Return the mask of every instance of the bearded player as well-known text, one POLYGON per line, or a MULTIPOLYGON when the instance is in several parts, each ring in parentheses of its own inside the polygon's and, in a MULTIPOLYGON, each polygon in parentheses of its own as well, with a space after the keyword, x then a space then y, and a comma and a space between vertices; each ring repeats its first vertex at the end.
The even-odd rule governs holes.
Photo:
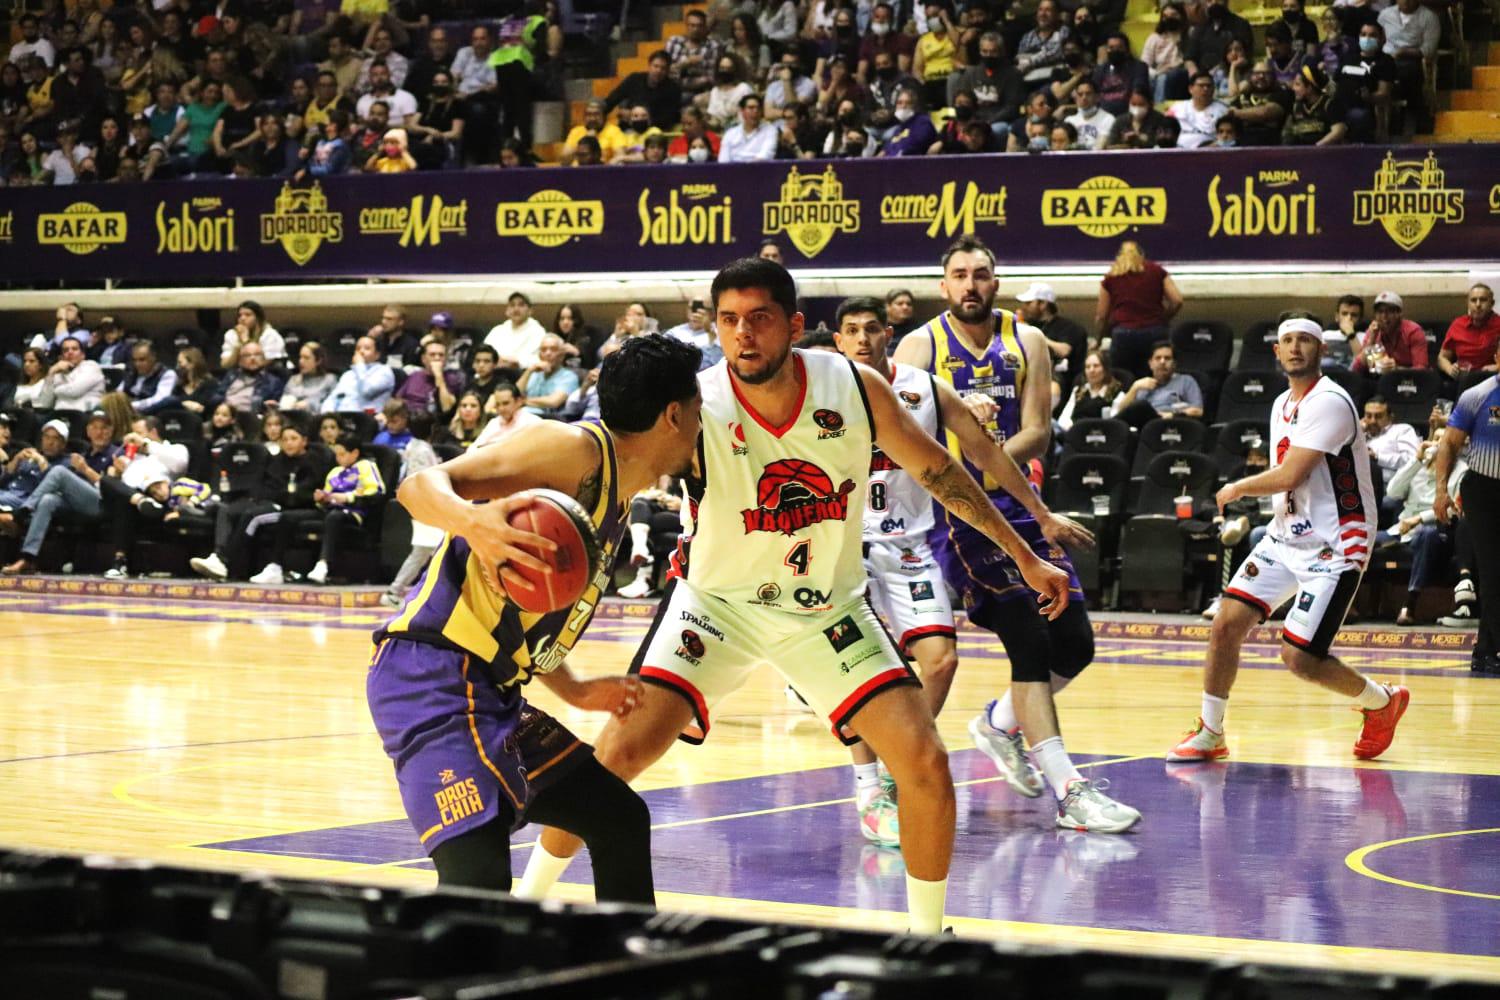
POLYGON ((1365 570, 1376 531, 1377 512, 1369 456, 1359 414, 1350 396, 1338 383, 1321 375, 1322 326, 1307 315, 1292 313, 1279 324, 1275 351, 1290 385, 1272 404, 1270 433, 1274 448, 1269 470, 1224 485, 1215 496, 1219 509, 1241 497, 1273 496, 1274 519, 1224 592, 1224 602, 1214 620, 1205 665, 1201 715, 1195 727, 1166 756, 1170 762, 1200 762, 1224 759, 1229 753, 1224 734, 1228 698, 1237 674, 1241 647, 1249 632, 1289 598, 1294 598, 1282 629, 1282 661, 1294 675, 1356 700, 1365 718, 1352 752, 1359 759, 1373 759, 1388 749, 1410 697, 1407 687, 1379 685, 1329 653, 1332 641, 1344 621, 1365 570))
MULTIPOLYGON (((868 603, 861 554, 861 522, 873 445, 911 473, 953 516, 970 520, 1010 556, 1037 592, 1044 614, 1058 614, 1067 604, 1067 577, 1033 553, 994 510, 970 474, 913 420, 883 377, 834 353, 792 349, 803 328, 793 278, 776 263, 754 257, 729 264, 716 276, 711 293, 724 360, 700 374, 704 405, 700 468, 705 485, 685 577, 671 581, 634 666, 646 686, 641 706, 624 719, 611 719, 597 742, 601 762, 628 781, 658 759, 679 733, 700 742, 710 730, 712 708, 762 663, 772 663, 847 744, 864 738, 899 783, 900 840, 906 868, 910 927, 921 934, 941 931, 955 824, 955 797, 945 751, 917 680, 868 603)), ((549 829, 533 853, 520 889, 528 897, 545 892, 577 849, 578 840, 549 829)))
MULTIPOLYGON (((1083 778, 1064 748, 1053 695, 1075 679, 1094 657, 1093 633, 1078 580, 1064 550, 1046 538, 1031 511, 992 476, 972 466, 996 508, 1038 556, 1068 575, 1074 600, 1062 614, 1046 621, 1028 612, 1034 596, 1006 553, 998 553, 988 539, 960 521, 940 513, 930 540, 944 575, 963 599, 971 622, 999 636, 1011 663, 1012 687, 969 724, 970 735, 1015 792, 1032 799, 1041 795, 1046 780, 1057 801, 1056 825, 1063 828, 1110 833, 1126 832, 1140 820, 1140 812, 1104 794, 1101 786, 1083 778), (1028 740, 1036 767, 1024 751, 1028 740)), ((962 394, 967 402, 978 396, 989 433, 1017 463, 1027 464, 1044 454, 1050 441, 1051 365, 1042 332, 1020 323, 1014 313, 993 308, 998 286, 993 253, 975 237, 960 237, 943 254, 941 288, 949 310, 902 339, 895 360, 930 373, 962 394)), ((955 459, 963 456, 961 443, 950 427, 945 437, 955 459)))

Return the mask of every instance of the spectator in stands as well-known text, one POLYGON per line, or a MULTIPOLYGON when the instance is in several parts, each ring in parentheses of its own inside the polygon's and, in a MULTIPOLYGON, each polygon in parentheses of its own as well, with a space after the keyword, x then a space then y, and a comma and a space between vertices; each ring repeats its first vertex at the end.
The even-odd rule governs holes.
POLYGON ((1247 20, 1229 10, 1228 0, 1208 0, 1203 21, 1190 30, 1184 52, 1185 66, 1190 75, 1209 70, 1223 62, 1230 42, 1238 39, 1247 53, 1254 50, 1253 32, 1247 20))
POLYGON ((501 440, 526 427, 541 422, 542 418, 524 408, 522 396, 515 385, 503 382, 492 392, 486 411, 495 414, 476 441, 473 447, 483 447, 501 440))
POLYGON ((298 355, 297 372, 288 379, 279 403, 281 411, 311 413, 320 412, 324 401, 334 390, 337 379, 326 370, 326 350, 317 341, 307 341, 300 346, 298 355))
POLYGON ((948 0, 928 0, 925 6, 927 30, 916 41, 911 72, 922 84, 924 105, 937 107, 944 103, 946 95, 946 82, 949 75, 957 69, 956 30, 951 22, 948 10, 948 0))
POLYGON ((1347 294, 1340 297, 1336 304, 1334 326, 1324 331, 1325 356, 1322 363, 1325 369, 1348 369, 1358 348, 1358 340, 1365 327, 1363 299, 1359 296, 1347 294))
MULTIPOLYGON (((1385 480, 1386 499, 1396 500, 1399 513, 1392 527, 1379 533, 1381 544, 1410 544, 1412 551, 1412 563, 1408 580, 1406 600, 1396 618, 1396 625, 1408 627, 1416 623, 1411 613, 1421 590, 1435 580, 1454 555, 1454 524, 1439 524, 1432 505, 1436 497, 1435 460, 1447 423, 1447 413, 1435 405, 1428 421, 1429 434, 1405 463, 1385 480)), ((1460 457, 1449 474, 1448 495, 1457 493, 1468 465, 1460 457)), ((1401 425, 1410 431, 1409 425, 1401 425)))
POLYGON ((1324 8, 1319 18, 1319 30, 1322 41, 1311 59, 1332 76, 1337 73, 1339 66, 1358 56, 1360 50, 1356 37, 1352 37, 1344 33, 1339 17, 1339 7, 1329 6, 1324 8))
POLYGON ((1283 129, 1283 144, 1302 146, 1312 145, 1323 146, 1343 143, 1349 130, 1344 122, 1344 110, 1333 98, 1326 75, 1318 66, 1306 65, 1292 82, 1291 89, 1295 99, 1283 129))
POLYGON ((1232 100, 1226 114, 1239 126, 1239 143, 1250 146, 1277 145, 1281 142, 1282 129, 1294 99, 1290 91, 1278 83, 1265 62, 1254 64, 1246 85, 1232 100))
MULTIPOLYGON (((874 56, 874 68, 872 78, 866 83, 870 114, 870 124, 876 129, 888 129, 894 125, 892 116, 896 96, 902 89, 922 89, 921 83, 909 73, 898 70, 896 58, 889 53, 879 52, 874 56)), ((1014 111, 1018 111, 1020 103, 1018 99, 1014 111)))
POLYGON ((1112 404, 1112 414, 1139 428, 1155 418, 1201 418, 1204 412, 1202 392, 1196 380, 1188 374, 1176 372, 1173 348, 1168 342, 1160 341, 1152 349, 1149 362, 1151 374, 1135 380, 1112 404))
POLYGON ((19 64, 25 59, 33 56, 40 60, 47 69, 51 69, 56 63, 56 51, 51 42, 41 34, 40 23, 35 14, 28 12, 22 15, 19 22, 22 39, 11 46, 7 58, 12 62, 19 64))
POLYGON ((647 71, 630 73, 613 89, 604 102, 606 114, 621 105, 643 105, 647 107, 651 124, 664 130, 673 128, 678 122, 684 97, 682 87, 670 76, 671 59, 666 50, 659 50, 649 55, 647 71))
POLYGON ((57 135, 57 147, 44 155, 41 161, 42 171, 40 177, 35 178, 36 183, 57 186, 65 186, 77 183, 79 171, 84 161, 92 155, 92 149, 78 142, 78 127, 70 121, 59 124, 57 135))
POLYGON ((463 377, 459 372, 446 369, 447 349, 441 342, 430 341, 423 347, 422 367, 410 374, 396 390, 393 398, 403 400, 411 412, 433 412, 443 419, 451 414, 457 402, 457 395, 463 389, 463 377))
MULTIPOLYGON (((652 592, 651 582, 654 570, 651 539, 675 534, 681 531, 680 514, 681 498, 672 492, 676 484, 671 476, 661 476, 655 487, 640 492, 631 498, 628 525, 631 541, 631 554, 630 565, 637 571, 634 580, 618 590, 619 596, 629 599, 642 599, 652 592)), ((657 549, 665 547, 658 541, 657 549)))
POLYGON ((286 356, 284 339, 276 328, 267 322, 264 309, 257 301, 245 300, 237 308, 235 326, 224 332, 220 358, 221 366, 227 368, 232 365, 235 352, 251 342, 259 344, 267 361, 283 360, 286 356))
POLYGON ((62 340, 59 360, 50 368, 35 401, 35 408, 77 411, 88 411, 97 406, 105 390, 105 376, 99 364, 86 358, 82 342, 77 337, 69 336, 62 340))
POLYGON ((38 408, 37 401, 46 383, 48 372, 45 353, 39 348, 29 346, 22 353, 21 376, 15 387, 13 396, 9 405, 16 408, 38 408))
POLYGON ((476 394, 480 399, 482 405, 488 402, 489 397, 503 381, 496 373, 498 362, 498 354, 493 347, 482 344, 472 352, 472 377, 465 387, 465 392, 476 394))
POLYGON ((362 58, 355 52, 345 36, 339 32, 335 32, 328 38, 327 59, 318 65, 319 70, 333 73, 338 83, 338 93, 352 100, 360 93, 360 80, 364 63, 362 58))
POLYGON ((793 42, 800 28, 796 4, 791 0, 758 0, 757 25, 762 35, 774 49, 779 49, 793 42))
MULTIPOLYGON (((319 178, 339 175, 347 171, 352 161, 353 153, 352 143, 348 136, 350 118, 345 110, 339 108, 331 111, 327 120, 309 148, 305 146, 301 154, 305 167, 306 173, 319 178)), ((302 181, 303 175, 298 173, 297 179, 302 181)))
POLYGON ((566 138, 562 156, 565 163, 576 162, 578 142, 585 136, 594 137, 598 143, 601 157, 610 161, 625 145, 624 133, 613 123, 607 123, 604 102, 600 100, 591 100, 586 104, 582 123, 574 127, 566 138))
POLYGON ((369 87, 356 102, 356 115, 362 119, 372 119, 371 107, 379 102, 387 106, 387 121, 391 126, 404 127, 416 118, 419 108, 415 96, 404 89, 399 89, 394 82, 390 69, 383 63, 376 63, 371 68, 369 87))
POLYGON ((194 346, 178 351, 176 370, 177 378, 173 393, 163 409, 181 408, 198 414, 211 410, 218 393, 218 380, 211 374, 204 353, 194 346))
POLYGON ((489 63, 493 48, 493 38, 488 26, 478 25, 471 30, 470 44, 458 50, 451 63, 451 72, 457 96, 466 103, 464 118, 470 137, 466 152, 471 162, 487 162, 496 143, 501 105, 495 67, 489 63))
POLYGON ((1076 111, 1064 120, 1076 130, 1079 148, 1091 150, 1105 149, 1115 118, 1099 106, 1098 86, 1090 79, 1080 81, 1072 93, 1076 103, 1076 111))
POLYGON ((812 75, 821 86, 827 80, 827 70, 835 59, 842 58, 846 64, 851 80, 858 65, 861 42, 854 9, 850 7, 837 7, 832 14, 832 24, 813 39, 817 55, 812 75))
POLYGON ((450 73, 456 55, 451 45, 446 29, 436 25, 427 33, 427 49, 423 54, 410 62, 403 87, 413 94, 422 95, 429 92, 438 73, 450 73))
POLYGON ((724 54, 733 55, 744 69, 747 80, 762 86, 773 62, 769 47, 760 32, 751 6, 748 11, 735 15, 731 24, 731 35, 723 50, 724 54))
POLYGON ((1382 27, 1377 23, 1361 26, 1357 50, 1340 62, 1333 72, 1336 91, 1344 110, 1344 119, 1352 142, 1386 141, 1389 111, 1394 96, 1398 73, 1395 60, 1383 51, 1384 39, 1382 27))
POLYGON ((1496 370, 1495 354, 1500 345, 1500 317, 1494 310, 1495 296, 1488 284, 1476 283, 1469 288, 1467 298, 1467 312, 1449 324, 1436 363, 1447 378, 1457 381, 1462 380, 1473 371, 1492 372, 1496 370))
POLYGON ((268 454, 273 455, 279 454, 280 448, 279 440, 286 421, 275 406, 275 402, 268 400, 266 410, 261 418, 260 425, 259 441, 265 448, 268 454))
POLYGON ((6 459, 0 478, 0 534, 13 536, 18 533, 18 526, 13 515, 35 491, 53 466, 65 467, 69 429, 67 422, 59 418, 45 422, 40 431, 40 449, 22 446, 6 459))
POLYGON ((219 119, 227 106, 222 99, 222 84, 211 80, 202 83, 197 90, 197 98, 186 107, 166 145, 171 150, 181 149, 181 154, 174 153, 174 165, 178 173, 187 173, 201 169, 211 169, 212 139, 219 119))
POLYGON ((135 411, 143 415, 149 415, 167 407, 171 402, 177 386, 177 374, 160 364, 151 341, 142 340, 133 344, 130 355, 132 370, 127 372, 120 386, 120 391, 130 398, 135 411))
POLYGON ((579 139, 575 150, 575 154, 571 165, 577 167, 601 166, 605 163, 602 148, 598 138, 592 135, 585 135, 579 139))
POLYGON ((255 177, 291 177, 300 166, 300 151, 296 143, 286 136, 284 124, 279 115, 268 113, 261 116, 258 135, 247 151, 255 177))
MULTIPOLYGON (((12 431, 12 417, 9 413, 0 412, 0 483, 7 477, 3 467, 9 465, 12 456, 9 451, 13 448, 12 431)), ((0 495, 4 492, 3 486, 0 486, 0 495)))
POLYGON ((1408 423, 1394 423, 1387 400, 1376 394, 1365 401, 1362 423, 1369 452, 1381 469, 1384 480, 1388 483, 1395 474, 1418 454, 1421 442, 1415 430, 1408 423))
POLYGON ((492 328, 486 336, 484 342, 495 349, 499 357, 499 370, 503 378, 519 378, 520 373, 537 362, 539 346, 546 331, 532 315, 531 300, 524 294, 518 291, 509 296, 506 320, 492 328))
POLYGON ((118 445, 123 443, 124 436, 129 433, 139 415, 134 409, 128 396, 118 391, 112 391, 104 394, 97 409, 103 411, 110 420, 111 426, 111 442, 118 445))
POLYGON ((801 59, 796 49, 788 49, 782 56, 778 66, 772 70, 769 83, 764 94, 764 107, 773 113, 794 100, 810 105, 819 100, 818 87, 810 77, 802 73, 801 59))
POLYGON ((258 137, 257 116, 255 108, 256 92, 246 78, 236 76, 223 83, 222 91, 225 105, 215 122, 210 140, 213 157, 200 163, 198 168, 207 172, 228 173, 238 155, 252 145, 258 137))
POLYGON ((812 118, 808 108, 799 101, 793 101, 780 111, 780 131, 776 154, 777 160, 788 160, 812 158, 822 147, 824 137, 812 118))
POLYGON ((1397 71, 1397 86, 1401 97, 1412 110, 1422 108, 1424 103, 1424 65, 1435 59, 1441 35, 1441 25, 1437 15, 1418 0, 1398 0, 1381 11, 1377 20, 1385 35, 1384 51, 1395 60, 1397 71))
MULTIPOLYGON (((706 113, 708 122, 721 131, 731 125, 737 116, 739 103, 745 96, 755 93, 755 89, 744 77, 743 67, 737 56, 726 52, 718 57, 712 86, 696 95, 693 107, 706 113)), ((689 118, 684 114, 683 121, 686 127, 689 118)))
POLYGON ((376 86, 376 66, 384 66, 388 73, 388 79, 392 90, 403 87, 409 68, 409 63, 405 56, 394 49, 392 32, 384 27, 375 27, 371 31, 354 89, 357 93, 370 93, 376 86))
POLYGON ((1429 367, 1428 351, 1425 332, 1419 324, 1403 318, 1404 302, 1399 294, 1388 290, 1377 295, 1374 305, 1375 318, 1360 340, 1356 349, 1352 370, 1375 377, 1396 368, 1413 368, 1424 369, 1429 367))
POLYGON ((1029 86, 1040 86, 1050 78, 1052 67, 1063 62, 1063 45, 1070 36, 1070 29, 1062 20, 1055 0, 1041 0, 1035 11, 1035 27, 1022 37, 1016 51, 1016 67, 1029 86))
POLYGON ((1185 8, 1181 2, 1168 2, 1161 7, 1159 18, 1154 30, 1143 44, 1140 59, 1148 67, 1155 103, 1186 98, 1188 81, 1182 49, 1187 29, 1187 16, 1185 8))
POLYGON ((447 433, 454 443, 467 449, 474 446, 485 425, 483 410, 483 402, 477 394, 467 391, 462 393, 452 418, 447 427, 447 433))
POLYGON ((107 578, 118 579, 128 576, 127 562, 142 513, 152 515, 158 520, 165 511, 162 500, 168 497, 171 482, 187 472, 191 454, 184 444, 165 441, 162 436, 162 424, 160 418, 149 416, 138 419, 123 441, 123 452, 116 460, 110 474, 99 481, 101 514, 113 545, 112 567, 104 574, 107 578), (159 483, 155 498, 148 492, 159 483))
POLYGON ((598 351, 606 338, 602 331, 587 323, 579 306, 566 304, 559 307, 554 319, 553 332, 563 339, 566 363, 573 367, 585 369, 594 367, 599 362, 598 351))
POLYGON ((906 90, 898 94, 894 115, 898 126, 878 154, 884 157, 915 156, 926 155, 934 146, 940 146, 939 136, 928 115, 922 113, 919 93, 914 90, 906 90))
MULTIPOLYGON (((444 532, 419 521, 412 521, 412 549, 380 598, 380 604, 389 607, 400 607, 405 594, 428 564, 438 545, 443 542, 444 532)), ((412 438, 402 450, 401 481, 441 462, 430 442, 435 422, 430 414, 418 414, 412 421, 412 438)))
MULTIPOLYGON (((393 397, 384 404, 380 415, 383 426, 374 436, 372 444, 392 448, 399 451, 405 448, 412 438, 410 427, 410 421, 413 414, 403 399, 393 397)), ((418 413, 431 413, 423 410, 418 413)))
POLYGON ((66 54, 66 70, 57 76, 51 88, 51 97, 60 134, 67 125, 75 128, 80 137, 90 141, 98 136, 99 123, 106 111, 106 85, 102 72, 94 66, 91 54, 85 46, 77 46, 66 54))
POLYGON ((1312 59, 1304 48, 1294 42, 1292 31, 1283 22, 1273 22, 1266 30, 1267 52, 1266 64, 1279 84, 1290 87, 1293 79, 1300 75, 1304 65, 1317 65, 1317 61, 1312 59))
POLYGON ((417 170, 417 162, 408 149, 407 130, 400 128, 387 129, 382 138, 378 150, 366 160, 363 168, 365 172, 378 173, 399 173, 417 170))
POLYGON ((947 105, 957 108, 957 95, 964 90, 972 93, 975 103, 975 118, 991 126, 999 140, 1004 140, 1026 99, 1026 87, 1018 70, 1005 56, 1003 39, 998 32, 989 31, 978 38, 978 62, 950 76, 947 82, 947 105))
POLYGON ((1177 142, 1178 148, 1197 148, 1213 141, 1215 137, 1215 126, 1219 119, 1227 114, 1230 109, 1214 97, 1215 85, 1210 73, 1200 72, 1193 75, 1189 84, 1191 96, 1188 100, 1177 102, 1168 113, 1182 126, 1177 142))
POLYGON ((673 36, 667 40, 665 51, 670 61, 672 75, 685 95, 692 96, 706 90, 712 83, 714 70, 722 51, 722 44, 709 36, 706 13, 692 8, 685 14, 686 34, 673 36))
POLYGON ((285 379, 273 369, 267 367, 267 359, 262 344, 252 341, 239 348, 237 358, 232 366, 226 366, 226 377, 214 401, 227 403, 235 412, 257 414, 263 412, 266 400, 279 400, 284 387, 285 379))
MULTIPOLYGON (((1183 305, 1183 299, 1171 277, 1160 265, 1148 259, 1138 241, 1127 240, 1122 242, 1111 268, 1101 283, 1095 322, 1099 337, 1111 337, 1110 352, 1115 364, 1140 377, 1156 353, 1156 344, 1167 336, 1167 324, 1183 305)), ((1153 362, 1149 371, 1156 372, 1153 362)))
POLYGON ((100 515, 99 483, 108 474, 121 450, 112 440, 112 426, 108 415, 99 409, 90 413, 86 426, 87 452, 70 454, 68 464, 53 463, 37 486, 13 514, 0 512, 0 529, 29 516, 29 520, 18 558, 0 570, 3 574, 26 574, 36 572, 36 562, 54 517, 61 513, 88 520, 96 520, 100 515))
POLYGON ((740 121, 728 130, 723 137, 718 158, 718 162, 750 162, 774 159, 779 134, 777 128, 762 119, 762 99, 754 94, 749 94, 740 99, 739 110, 740 121))
POLYGON ((1272 27, 1284 26, 1292 37, 1295 48, 1314 61, 1319 53, 1319 35, 1317 27, 1306 15, 1303 0, 1281 0, 1281 18, 1279 22, 1273 22, 1272 27))
POLYGON ((1020 319, 1042 331, 1055 367, 1065 386, 1071 386, 1082 371, 1082 360, 1088 347, 1088 333, 1082 326, 1059 314, 1054 290, 1048 283, 1033 282, 1017 296, 1019 307, 1017 312, 1020 319))
POLYGON ((318 71, 313 87, 313 95, 303 113, 304 124, 310 134, 320 134, 334 111, 342 111, 352 119, 355 111, 354 102, 347 96, 339 92, 337 78, 333 72, 326 70, 318 71))
POLYGON ((124 327, 111 316, 101 316, 97 323, 92 338, 86 346, 86 356, 99 363, 103 367, 123 367, 129 359, 131 352, 131 343, 126 340, 124 327))
POLYGON ((31 345, 49 352, 60 350, 63 341, 69 337, 77 338, 85 348, 91 346, 92 338, 81 311, 76 303, 69 302, 57 308, 52 335, 39 334, 31 340, 31 345))
POLYGON ((318 521, 324 524, 319 560, 304 578, 309 582, 320 585, 327 581, 331 558, 341 549, 348 534, 362 526, 372 503, 386 494, 387 489, 374 460, 361 457, 359 441, 351 435, 345 435, 334 445, 335 468, 329 471, 324 486, 313 493, 317 510, 283 510, 276 523, 275 544, 272 561, 251 581, 262 584, 283 583, 285 556, 298 530, 318 521))
POLYGON ((546 334, 540 342, 537 360, 522 373, 518 386, 526 409, 539 416, 555 416, 572 392, 578 388, 579 382, 577 371, 562 364, 563 358, 562 340, 555 334, 546 334))
POLYGON ((693 299, 688 303, 685 321, 664 331, 665 335, 697 347, 705 352, 716 338, 712 329, 708 305, 703 299, 693 299))
POLYGON ((243 440, 244 434, 239 424, 234 409, 227 403, 221 402, 213 406, 210 419, 203 427, 205 438, 211 447, 216 447, 224 443, 243 440))
POLYGON ((708 128, 708 117, 703 110, 694 106, 688 106, 682 110, 681 133, 672 139, 668 147, 668 157, 673 162, 689 162, 690 146, 695 139, 703 139, 708 149, 704 160, 713 160, 717 158, 720 141, 720 135, 708 128))
POLYGON ((500 23, 495 51, 489 59, 496 72, 497 92, 501 100, 502 121, 500 133, 502 140, 514 137, 529 149, 533 138, 532 103, 539 84, 534 77, 540 49, 542 57, 556 59, 561 56, 562 35, 560 29, 550 28, 542 12, 544 5, 540 0, 526 0, 519 14, 506 18, 500 23))
POLYGON ((1125 390, 1111 370, 1107 353, 1098 350, 1088 351, 1084 358, 1080 378, 1066 383, 1073 387, 1058 418, 1058 427, 1066 432, 1078 419, 1107 417, 1112 416, 1114 403, 1125 390))
POLYGON ((396 368, 408 363, 416 364, 420 357, 421 347, 419 338, 405 327, 406 313, 405 307, 398 303, 390 303, 383 308, 380 320, 368 330, 366 335, 374 341, 378 358, 396 368))
POLYGON ((1149 148, 1155 145, 1157 133, 1167 118, 1154 109, 1149 91, 1143 88, 1131 93, 1125 113, 1116 116, 1106 142, 1106 149, 1149 148))
POLYGON ((418 138, 414 154, 421 165, 429 170, 462 166, 464 137, 469 115, 468 104, 455 96, 452 78, 446 70, 439 70, 433 77, 418 117, 407 129, 418 138))

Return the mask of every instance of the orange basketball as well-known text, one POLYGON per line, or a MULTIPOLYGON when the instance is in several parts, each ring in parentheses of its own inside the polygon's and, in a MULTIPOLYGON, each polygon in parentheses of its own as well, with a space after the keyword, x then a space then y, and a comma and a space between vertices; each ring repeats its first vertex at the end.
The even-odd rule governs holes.
POLYGON ((506 582, 506 597, 522 611, 539 614, 571 607, 578 601, 600 568, 603 552, 589 515, 575 499, 554 490, 538 489, 522 493, 530 502, 511 510, 508 523, 514 528, 540 535, 556 543, 556 552, 531 551, 550 566, 548 572, 537 572, 515 563, 508 565, 509 574, 525 582, 506 582))

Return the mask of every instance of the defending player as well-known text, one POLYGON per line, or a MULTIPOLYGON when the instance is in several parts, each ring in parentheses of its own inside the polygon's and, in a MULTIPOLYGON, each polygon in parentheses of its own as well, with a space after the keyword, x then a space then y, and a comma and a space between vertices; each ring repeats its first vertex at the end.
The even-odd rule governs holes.
POLYGON ((1377 684, 1329 653, 1330 647, 1359 586, 1376 532, 1377 507, 1370 472, 1370 461, 1358 411, 1348 393, 1335 381, 1321 376, 1322 325, 1302 314, 1290 314, 1278 326, 1276 352, 1290 385, 1273 403, 1270 430, 1274 449, 1269 470, 1225 485, 1215 496, 1220 509, 1240 497, 1274 496, 1274 520, 1224 592, 1224 601, 1214 621, 1205 664, 1201 715, 1196 726, 1166 756, 1172 762, 1211 761, 1229 756, 1223 732, 1228 698, 1237 674, 1241 646, 1249 633, 1289 597, 1296 597, 1283 626, 1282 661, 1295 675, 1356 700, 1364 714, 1363 729, 1353 748, 1355 757, 1372 760, 1388 748, 1411 696, 1405 687, 1377 684))
MULTIPOLYGON (((915 479, 876 447, 871 458, 869 492, 864 514, 863 539, 871 602, 893 632, 899 651, 918 663, 925 696, 934 718, 940 713, 952 683, 957 664, 954 618, 948 591, 926 538, 934 523, 932 498, 915 479)), ((925 432, 940 441, 951 428, 967 457, 1030 511, 1049 540, 1092 546, 1094 537, 1074 521, 1053 514, 1043 504, 1018 466, 981 426, 953 388, 925 371, 887 360, 886 349, 893 332, 887 324, 884 302, 874 297, 854 297, 841 303, 836 313, 836 344, 846 358, 873 369, 892 386, 899 400, 925 432)), ((894 789, 881 778, 874 755, 863 741, 852 748, 861 831, 872 842, 890 847, 898 843, 899 834, 894 789)))
POLYGON ((547 422, 519 433, 502 447, 478 449, 407 479, 397 495, 414 517, 447 533, 401 612, 374 633, 377 646, 367 679, 367 696, 376 727, 395 766, 403 804, 444 885, 510 890, 510 832, 529 819, 579 834, 590 845, 598 899, 653 905, 649 819, 645 803, 555 719, 525 704, 520 688, 535 675, 575 707, 628 715, 640 701, 640 683, 629 677, 575 680, 563 660, 589 622, 625 527, 623 502, 664 474, 681 475, 691 464, 699 428, 698 349, 663 336, 632 338, 604 362, 598 384, 601 421, 547 422), (499 583, 513 563, 539 571, 547 565, 518 546, 552 543, 509 526, 514 493, 544 487, 572 495, 591 516, 604 552, 604 568, 573 608, 541 615, 523 613, 507 601, 499 583))
MULTIPOLYGON (((1067 577, 1035 556, 994 511, 971 476, 915 423, 883 378, 835 354, 791 348, 802 327, 794 281, 781 265, 753 257, 728 264, 712 283, 712 299, 725 360, 700 374, 704 403, 701 469, 706 483, 685 578, 673 580, 634 665, 646 686, 641 706, 627 718, 610 720, 597 742, 601 762, 628 780, 658 759, 685 728, 692 742, 708 733, 712 707, 763 662, 774 665, 847 743, 863 737, 889 768, 901 790, 898 806, 911 927, 922 934, 940 932, 955 823, 954 793, 946 754, 918 682, 866 601, 859 512, 865 501, 872 444, 917 477, 944 507, 976 523, 1016 560, 1049 615, 1067 606, 1067 577)), ((529 897, 546 891, 579 845, 550 829, 534 852, 520 888, 529 897)))
MULTIPOLYGON (((1037 554, 1068 576, 1074 600, 1064 613, 1047 622, 1027 612, 1033 597, 1011 561, 995 551, 988 539, 951 517, 940 515, 930 539, 944 575, 962 597, 971 622, 999 636, 1011 663, 1012 687, 969 724, 970 735, 1015 792, 1032 799, 1040 795, 1044 784, 1024 750, 1023 737, 1058 801, 1057 826, 1112 834, 1128 830, 1140 820, 1140 812, 1103 794, 1102 787, 1082 777, 1064 748, 1053 696, 1093 661, 1094 641, 1081 587, 1064 550, 1046 538, 1031 511, 986 473, 983 485, 996 508, 1037 554)), ((993 305, 998 286, 992 252, 975 237, 960 237, 944 252, 941 288, 949 310, 901 340, 895 360, 933 374, 967 397, 988 397, 994 407, 984 407, 986 428, 1018 464, 1042 456, 1050 441, 1051 368, 1043 334, 993 305)), ((955 458, 963 455, 960 442, 949 427, 946 444, 955 458)))

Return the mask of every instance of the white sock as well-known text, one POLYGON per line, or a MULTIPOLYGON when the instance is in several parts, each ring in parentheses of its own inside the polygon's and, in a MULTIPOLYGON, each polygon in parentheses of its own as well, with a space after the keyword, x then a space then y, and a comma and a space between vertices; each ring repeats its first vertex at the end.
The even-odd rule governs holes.
POLYGON ((1066 794, 1068 785, 1073 781, 1082 779, 1081 775, 1066 752, 1062 739, 1058 736, 1042 741, 1031 748, 1032 757, 1053 789, 1058 799, 1062 799, 1066 794))
POLYGON ((942 934, 947 885, 948 880, 928 881, 917 879, 908 874, 906 878, 910 927, 912 933, 933 935, 942 934))
POLYGON ((1205 692, 1202 696, 1201 707, 1201 717, 1206 728, 1217 734, 1222 734, 1224 730, 1224 722, 1227 709, 1227 699, 1212 695, 1205 692))
POLYGON ((648 544, 649 530, 649 523, 630 523, 629 528, 632 544, 632 557, 650 561, 648 544))
POLYGON ((865 764, 856 763, 852 765, 855 776, 856 796, 862 799, 866 793, 879 787, 879 763, 873 762, 865 764))
POLYGON ((536 901, 543 899, 565 871, 572 859, 552 856, 539 841, 534 847, 520 881, 513 890, 513 895, 521 899, 536 901))
POLYGON ((1003 696, 990 705, 988 716, 990 724, 997 730, 1007 733, 1014 733, 1019 727, 1019 721, 1014 710, 1011 691, 1007 689, 1003 696))
POLYGON ((1378 710, 1384 708, 1390 700, 1389 692, 1384 686, 1367 679, 1365 689, 1359 694, 1357 699, 1361 708, 1368 710, 1378 710))

